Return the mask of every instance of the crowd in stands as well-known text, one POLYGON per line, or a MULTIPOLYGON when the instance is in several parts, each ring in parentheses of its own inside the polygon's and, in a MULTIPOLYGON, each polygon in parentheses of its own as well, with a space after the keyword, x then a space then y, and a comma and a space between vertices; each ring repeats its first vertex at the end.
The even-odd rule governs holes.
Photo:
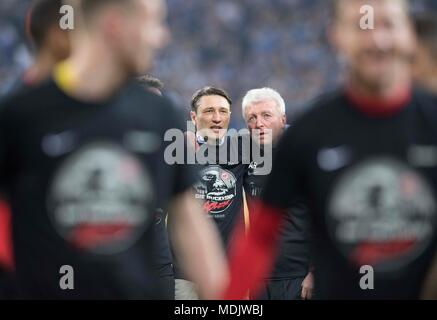
MULTIPOLYGON (((249 89, 262 86, 269 86, 278 90, 287 102, 288 114, 292 115, 302 110, 306 103, 316 95, 333 87, 338 83, 339 65, 329 47, 326 37, 329 13, 329 1, 323 0, 191 0, 168 0, 169 18, 172 35, 172 43, 158 56, 152 73, 165 83, 166 92, 177 104, 187 108, 192 94, 199 88, 208 85, 222 87, 230 93, 236 106, 240 105, 242 96, 249 89)), ((15 80, 30 62, 31 56, 25 43, 24 19, 29 0, 0 0, 0 96, 9 90, 15 80)), ((437 6, 435 0, 413 0, 413 10, 418 11, 423 10, 429 6, 437 6)), ((235 106, 232 126, 238 128, 243 127, 240 108, 235 106)))

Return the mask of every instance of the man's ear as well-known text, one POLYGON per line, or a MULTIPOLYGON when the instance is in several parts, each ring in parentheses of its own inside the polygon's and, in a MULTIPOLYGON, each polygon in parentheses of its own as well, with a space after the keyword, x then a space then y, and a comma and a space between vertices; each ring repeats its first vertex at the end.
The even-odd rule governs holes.
POLYGON ((283 126, 284 125, 285 126, 287 122, 287 118, 286 114, 283 114, 281 118, 283 126))
POLYGON ((196 117, 196 113, 194 111, 190 111, 190 116, 192 123, 193 121, 194 126, 195 126, 197 125, 196 120, 197 120, 196 117))

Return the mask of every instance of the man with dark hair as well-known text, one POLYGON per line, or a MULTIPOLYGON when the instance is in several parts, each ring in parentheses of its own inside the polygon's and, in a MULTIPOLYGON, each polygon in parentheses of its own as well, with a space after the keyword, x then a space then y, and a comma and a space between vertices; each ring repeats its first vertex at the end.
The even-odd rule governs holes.
POLYGON ((414 62, 414 73, 415 79, 420 85, 434 93, 437 93, 437 67, 435 62, 437 59, 437 14, 426 14, 420 15, 415 18, 415 27, 418 39, 418 46, 414 62))
MULTIPOLYGON (((25 27, 29 43, 33 50, 34 54, 34 59, 32 65, 15 81, 9 93, 13 93, 21 89, 35 86, 39 83, 49 78, 54 66, 59 62, 67 58, 70 52, 70 43, 67 31, 61 29, 59 25, 60 13, 60 9, 62 5, 62 0, 34 0, 31 4, 28 10, 25 23, 25 27)), ((0 198, 0 238, 0 265, 4 265, 6 270, 11 271, 13 268, 13 262, 12 249, 9 245, 10 243, 11 231, 9 227, 10 223, 10 212, 8 204, 0 198)))
POLYGON ((183 269, 199 285, 199 294, 204 298, 215 298, 226 280, 226 264, 215 229, 203 215, 191 192, 194 176, 187 166, 168 165, 163 157, 167 144, 162 140, 168 128, 182 128, 178 112, 167 100, 147 92, 137 84, 128 81, 134 76, 146 72, 150 67, 155 51, 166 44, 168 31, 165 24, 166 8, 163 0, 127 0, 109 1, 81 0, 82 8, 75 7, 75 14, 83 18, 72 33, 72 56, 56 67, 52 79, 6 100, 0 107, 0 186, 5 189, 12 208, 13 242, 16 264, 16 274, 14 284, 14 298, 113 299, 133 299, 168 298, 159 284, 154 269, 153 217, 155 208, 161 207, 169 211, 169 231, 174 240, 174 248, 183 269))
POLYGON ((290 207, 295 199, 302 196, 310 206, 313 231, 313 250, 316 299, 414 299, 419 297, 421 286, 435 251, 437 212, 437 138, 435 126, 437 118, 436 97, 412 88, 411 61, 415 47, 414 33, 404 0, 338 1, 337 14, 330 31, 330 37, 345 64, 345 83, 340 90, 322 97, 285 133, 278 147, 272 171, 265 186, 257 219, 252 219, 250 231, 246 238, 241 234, 235 245, 231 265, 231 283, 225 294, 225 298, 242 298, 248 288, 259 289, 258 277, 271 267, 272 243, 276 243, 283 210, 290 207), (361 7, 371 4, 374 8, 374 29, 360 29, 361 7))
POLYGON ((61 29, 60 24, 61 15, 60 10, 63 4, 63 0, 33 0, 30 5, 26 15, 25 24, 25 30, 29 46, 34 56, 32 64, 19 78, 14 81, 10 89, 6 91, 6 95, 14 93, 22 89, 32 87, 49 78, 52 71, 55 65, 69 56, 70 52, 70 41, 68 31, 61 29))
MULTIPOLYGON (((167 219, 167 212, 161 208, 157 208, 155 212, 155 225, 154 234, 157 247, 155 250, 155 262, 156 268, 160 281, 166 284, 165 288, 168 288, 168 292, 167 296, 174 299, 175 287, 175 281, 173 263, 171 249, 169 243, 168 234, 166 225, 167 219)), ((157 78, 156 78, 148 74, 136 78, 137 82, 146 90, 159 96, 163 96, 161 91, 164 86, 163 82, 157 78)))
POLYGON ((241 149, 235 150, 231 142, 231 137, 227 136, 230 119, 232 101, 228 94, 222 89, 213 87, 205 87, 194 94, 192 99, 190 116, 196 130, 196 141, 199 147, 203 145, 205 150, 198 149, 198 156, 201 152, 207 155, 207 163, 201 171, 201 180, 196 186, 196 198, 205 200, 204 207, 209 215, 213 218, 219 229, 225 247, 227 247, 230 235, 237 219, 241 217, 243 200, 242 191, 242 182, 247 165, 242 164, 241 149), (237 157, 235 163, 230 164, 231 153, 235 153, 237 157), (223 164, 221 161, 220 154, 227 155, 223 164))
POLYGON ((33 65, 23 74, 22 79, 23 83, 28 86, 34 85, 44 80, 49 77, 55 65, 69 56, 70 52, 70 42, 67 30, 62 30, 60 26, 60 21, 61 17, 60 10, 63 4, 63 0, 35 0, 32 3, 27 14, 26 25, 26 29, 29 41, 35 54, 33 65))
POLYGON ((191 111, 195 113, 197 113, 198 108, 199 106, 199 102, 203 97, 208 96, 218 96, 224 98, 228 103, 230 107, 232 105, 232 101, 230 97, 226 92, 226 91, 220 88, 214 87, 204 87, 195 92, 192 98, 191 103, 191 111))
MULTIPOLYGON (((199 165, 200 172, 198 181, 194 185, 195 199, 202 201, 204 210, 214 221, 219 231, 223 245, 227 250, 230 235, 238 221, 243 219, 243 183, 244 175, 247 169, 247 165, 243 164, 241 154, 241 144, 238 137, 231 137, 227 134, 230 120, 232 100, 224 89, 213 87, 205 87, 195 92, 192 98, 190 115, 196 131, 193 136, 196 153, 196 161, 199 165)), ((177 300, 188 300, 197 299, 196 289, 190 281, 191 279, 176 268, 176 288, 175 295, 177 300)))
POLYGON ((137 77, 137 79, 138 83, 142 85, 145 88, 153 93, 158 94, 156 95, 162 96, 162 90, 164 86, 163 82, 157 78, 149 74, 146 75, 137 77))

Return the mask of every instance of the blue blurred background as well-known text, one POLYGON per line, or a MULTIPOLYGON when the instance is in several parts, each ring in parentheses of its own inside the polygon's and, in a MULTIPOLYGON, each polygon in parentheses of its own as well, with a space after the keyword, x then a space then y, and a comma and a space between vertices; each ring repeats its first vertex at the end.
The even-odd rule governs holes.
MULTIPOLYGON (((160 53, 151 73, 165 83, 166 94, 178 104, 188 109, 190 99, 194 91, 206 85, 218 86, 227 90, 235 102, 233 116, 232 127, 239 128, 243 126, 240 107, 241 99, 248 89, 269 85, 279 91, 286 101, 289 115, 291 116, 302 109, 306 102, 318 94, 335 86, 339 79, 338 64, 326 41, 325 32, 329 17, 328 6, 329 1, 322 0, 167 0, 169 11, 169 22, 172 33, 172 43, 160 53)), ((30 0, 0 0, 0 95, 4 94, 29 64, 32 59, 24 42, 23 20, 30 0)), ((413 12, 421 12, 432 6, 437 8, 437 0, 413 0, 413 12)))

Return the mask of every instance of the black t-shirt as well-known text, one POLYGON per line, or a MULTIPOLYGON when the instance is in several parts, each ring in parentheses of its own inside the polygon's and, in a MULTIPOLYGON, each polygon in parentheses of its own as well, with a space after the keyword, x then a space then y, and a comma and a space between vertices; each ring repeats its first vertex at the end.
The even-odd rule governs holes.
POLYGON ((236 222, 243 219, 243 182, 245 173, 249 165, 243 163, 242 146, 242 138, 235 136, 227 136, 223 143, 215 145, 205 143, 200 146, 196 153, 196 160, 198 161, 199 177, 198 182, 194 185, 195 197, 203 202, 204 211, 208 213, 209 217, 213 218, 217 226, 226 249, 235 226, 236 222))
MULTIPOLYGON (((227 135, 220 143, 210 144, 198 141, 199 145, 199 149, 195 152, 194 167, 197 171, 197 181, 193 186, 195 198, 201 202, 204 210, 215 223, 217 227, 224 248, 227 249, 231 237, 235 227, 238 222, 243 221, 243 184, 244 176, 250 162, 250 152, 243 154, 243 147, 242 149, 243 137, 236 135, 227 135)), ((177 261, 175 261, 175 277, 178 279, 186 279, 179 269, 177 261)))
POLYGON ((313 222, 315 289, 318 298, 338 299, 397 298, 417 298, 421 285, 435 249, 437 162, 436 100, 432 97, 415 91, 408 105, 394 114, 381 117, 372 117, 361 112, 343 92, 324 97, 285 134, 279 146, 272 172, 266 184, 262 200, 278 208, 288 208, 293 195, 301 193, 308 199, 313 222), (371 269, 361 268, 366 265, 373 266, 373 284, 371 269))
MULTIPOLYGON (((169 244, 167 229, 165 224, 166 214, 160 207, 156 211, 155 219, 155 224, 154 235, 155 239, 154 243, 157 247, 154 249, 156 268, 159 277, 170 277, 174 276, 172 256, 169 244)), ((24 91, 31 90, 36 86, 36 83, 26 81, 25 75, 23 75, 17 79, 8 94, 11 95, 15 93, 20 92, 24 93, 24 91)))
MULTIPOLYGON (((304 199, 296 198, 291 208, 286 211, 284 222, 281 228, 281 234, 280 245, 274 267, 269 279, 287 279, 305 277, 308 273, 310 265, 310 250, 309 243, 310 239, 309 224, 309 214, 304 199)), ((257 172, 264 164, 253 161, 249 167, 244 180, 244 188, 247 196, 249 212, 255 211, 255 200, 259 198, 268 175, 262 174, 257 174, 257 172)), ((272 153, 275 154, 277 148, 273 148, 272 153)))
POLYGON ((172 197, 191 188, 195 178, 186 166, 168 166, 164 160, 164 133, 171 128, 183 128, 178 112, 166 100, 146 92, 136 84, 128 84, 110 99, 101 103, 87 103, 71 98, 58 88, 52 80, 40 86, 8 99, 0 107, 0 183, 5 187, 12 209, 13 243, 16 262, 15 294, 21 298, 161 298, 159 289, 156 285, 153 229, 155 208, 165 208, 172 197), (61 290, 61 266, 72 266, 74 273, 74 290, 61 290))

